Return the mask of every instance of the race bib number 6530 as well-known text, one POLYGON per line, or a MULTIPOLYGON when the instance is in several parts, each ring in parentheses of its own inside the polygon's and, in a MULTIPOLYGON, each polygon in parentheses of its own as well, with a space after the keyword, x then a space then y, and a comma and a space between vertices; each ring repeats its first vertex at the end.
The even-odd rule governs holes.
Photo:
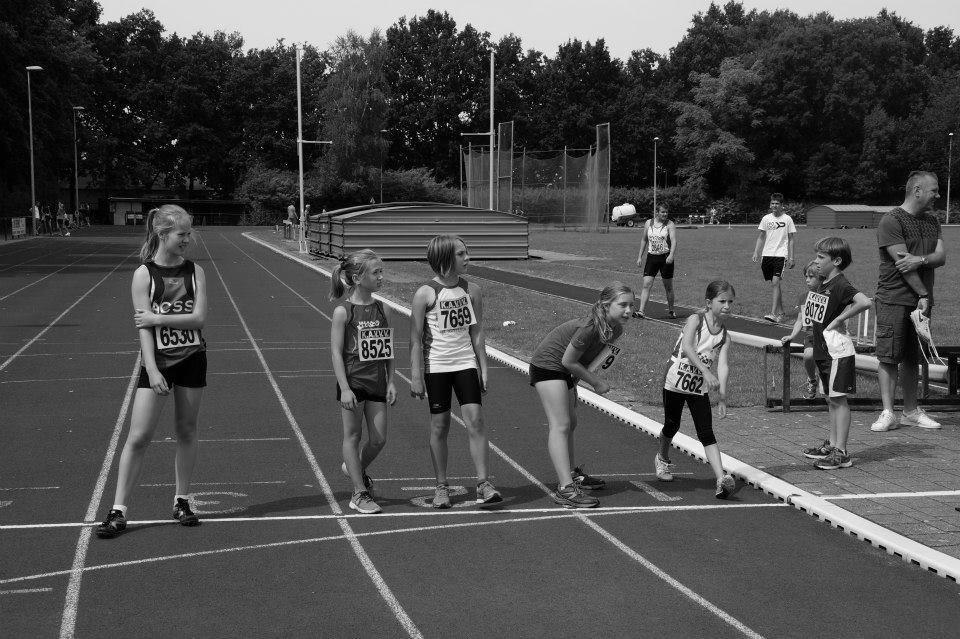
POLYGON ((155 329, 155 339, 158 350, 165 350, 180 347, 197 345, 199 342, 199 337, 196 330, 190 329, 178 329, 165 326, 157 326, 155 329))

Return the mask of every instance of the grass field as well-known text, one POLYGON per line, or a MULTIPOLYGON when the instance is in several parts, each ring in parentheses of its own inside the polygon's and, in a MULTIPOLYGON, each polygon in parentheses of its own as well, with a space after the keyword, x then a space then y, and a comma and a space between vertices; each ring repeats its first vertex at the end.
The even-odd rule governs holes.
MULTIPOLYGON (((728 279, 738 291, 733 313, 758 318, 769 312, 770 292, 760 273, 759 266, 750 261, 758 232, 753 226, 714 226, 691 229, 681 228, 677 231, 678 250, 674 283, 679 305, 698 306, 703 303, 703 291, 712 279, 728 279)), ((531 228, 530 243, 532 252, 548 251, 549 259, 535 259, 524 261, 496 261, 496 268, 539 276, 559 281, 600 288, 610 280, 619 279, 638 288, 643 278, 636 264, 640 229, 615 228, 609 233, 571 232, 531 228)), ((797 267, 787 273, 782 284, 786 310, 792 312, 798 297, 805 289, 801 269, 813 256, 814 242, 830 234, 845 238, 851 245, 854 261, 845 273, 851 283, 870 297, 875 294, 879 257, 874 229, 810 229, 799 226, 796 238, 797 267)), ((960 278, 960 262, 951 258, 950 248, 960 241, 960 227, 944 227, 944 240, 948 253, 947 265, 937 269, 936 302, 933 330, 939 344, 960 344, 960 301, 954 285, 960 278)), ((658 280, 654 285, 651 299, 663 301, 663 289, 658 280)))

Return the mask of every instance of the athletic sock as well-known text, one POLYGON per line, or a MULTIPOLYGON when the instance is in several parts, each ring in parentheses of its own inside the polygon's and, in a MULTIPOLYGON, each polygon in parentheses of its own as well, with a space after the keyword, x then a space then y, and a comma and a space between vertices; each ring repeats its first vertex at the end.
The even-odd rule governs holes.
POLYGON ((118 504, 114 504, 111 509, 113 510, 117 510, 121 511, 125 518, 126 517, 127 509, 128 508, 124 505, 118 504))

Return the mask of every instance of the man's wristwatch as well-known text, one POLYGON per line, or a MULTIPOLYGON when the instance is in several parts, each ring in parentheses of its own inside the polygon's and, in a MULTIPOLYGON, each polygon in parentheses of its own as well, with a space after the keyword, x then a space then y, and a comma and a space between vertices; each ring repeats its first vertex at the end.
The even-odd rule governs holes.
POLYGON ((927 293, 923 294, 919 294, 918 296, 920 299, 929 298, 929 294, 927 293))
POLYGON ((923 266, 927 266, 928 260, 926 256, 922 256, 921 259, 921 265, 923 266))

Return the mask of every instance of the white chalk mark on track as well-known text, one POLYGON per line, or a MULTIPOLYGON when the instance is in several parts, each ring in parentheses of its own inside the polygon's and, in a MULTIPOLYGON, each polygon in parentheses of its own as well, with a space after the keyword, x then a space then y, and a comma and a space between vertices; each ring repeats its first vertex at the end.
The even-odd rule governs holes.
MULTIPOLYGON (((235 311, 243 329, 259 360, 291 428, 295 434, 331 509, 336 514, 343 513, 321 469, 268 364, 244 318, 205 242, 200 238, 212 265, 216 271, 224 291, 235 311)), ((346 519, 342 517, 336 520, 353 550, 380 594, 394 614, 400 624, 410 637, 420 639, 422 634, 397 599, 359 541, 356 534, 346 519)), ((279 281, 284 283, 258 261, 221 234, 221 237, 279 281)), ((297 294, 303 301, 312 306, 306 298, 297 294)), ((313 307, 329 321, 330 317, 313 307)))
MULTIPOLYGON (((126 391, 89 504, 84 519, 89 521, 94 519, 99 508, 109 473, 137 383, 141 361, 139 353, 136 358, 126 391)), ((67 588, 60 630, 60 639, 65 639, 74 637, 81 584, 86 556, 92 531, 92 527, 84 527, 81 531, 76 547, 70 578, 67 588)))
POLYGON ((51 592, 53 588, 48 587, 44 588, 27 589, 5 590, 0 590, 0 595, 30 594, 42 593, 47 592, 51 592))
POLYGON ((945 496, 956 496, 960 495, 960 490, 946 490, 942 491, 899 492, 879 493, 850 493, 834 495, 817 495, 821 498, 828 501, 843 500, 874 499, 899 498, 915 498, 945 496))

